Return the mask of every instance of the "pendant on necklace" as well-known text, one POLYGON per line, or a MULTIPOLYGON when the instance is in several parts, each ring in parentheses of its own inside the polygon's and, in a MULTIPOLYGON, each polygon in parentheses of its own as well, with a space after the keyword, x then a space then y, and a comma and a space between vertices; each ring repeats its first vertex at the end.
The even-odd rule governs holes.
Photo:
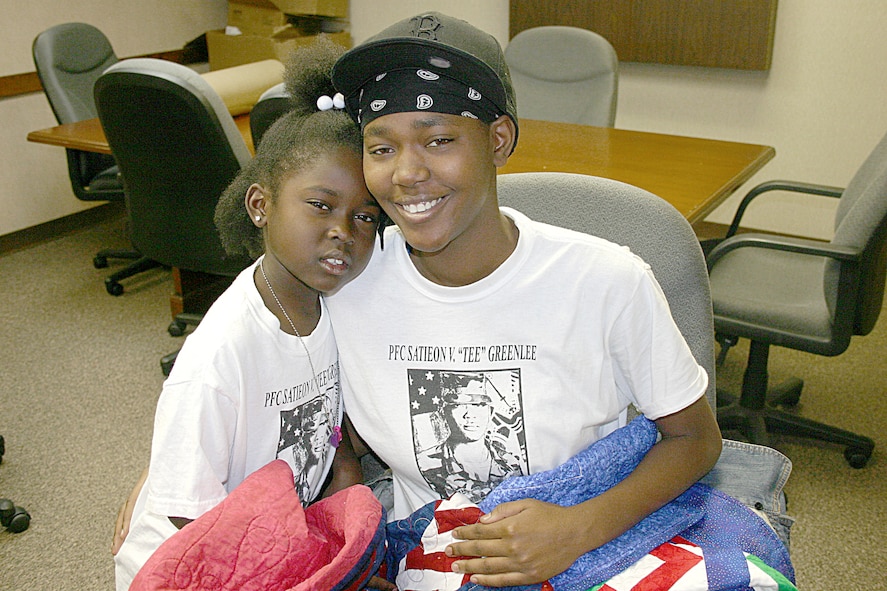
POLYGON ((333 427, 333 431, 330 436, 330 443, 334 448, 338 448, 339 444, 341 443, 342 439, 341 427, 337 425, 337 426, 333 427))

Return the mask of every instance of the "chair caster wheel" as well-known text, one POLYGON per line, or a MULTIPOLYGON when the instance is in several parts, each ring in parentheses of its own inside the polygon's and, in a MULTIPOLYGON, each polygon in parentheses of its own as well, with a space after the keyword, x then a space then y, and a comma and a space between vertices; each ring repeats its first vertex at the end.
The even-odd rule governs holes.
POLYGON ((14 505, 14 503, 8 499, 0 499, 0 524, 12 533, 20 533, 24 531, 29 527, 30 521, 30 516, 26 510, 20 507, 14 505))
POLYGON ((96 269, 108 268, 107 258, 102 256, 95 256, 93 260, 93 264, 96 269))
POLYGON ((169 376, 171 372, 177 357, 178 351, 176 351, 161 358, 160 364, 162 372, 165 377, 169 376))
POLYGON ((850 447, 845 449, 844 456, 850 466, 856 469, 861 469, 866 465, 872 454, 872 450, 867 450, 860 448, 854 448, 850 447))
POLYGON ((793 392, 785 395, 781 397, 777 402, 777 404, 790 407, 795 407, 799 404, 800 400, 800 392, 798 391, 797 393, 793 392))
POLYGON ((801 393, 803 389, 804 383, 800 378, 793 377, 779 384, 777 391, 771 398, 769 396, 767 401, 774 405, 781 405, 790 407, 794 407, 798 405, 800 401, 801 393))
POLYGON ((124 292, 124 287, 119 283, 110 279, 106 279, 105 282, 106 291, 113 296, 121 296, 124 292))
POLYGON ((183 336, 186 328, 186 323, 174 320, 170 324, 167 329, 169 334, 174 337, 178 337, 183 336))

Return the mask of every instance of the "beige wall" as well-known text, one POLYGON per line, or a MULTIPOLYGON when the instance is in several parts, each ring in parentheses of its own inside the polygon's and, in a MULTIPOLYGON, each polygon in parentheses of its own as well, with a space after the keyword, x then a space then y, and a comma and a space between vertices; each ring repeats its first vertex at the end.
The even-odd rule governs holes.
MULTIPOLYGON (((861 162, 887 130, 887 4, 883 0, 779 0, 772 69, 767 72, 759 72, 622 63, 616 127, 773 145, 778 154, 752 182, 775 178, 797 179, 844 186, 861 162)), ((431 7, 471 21, 507 44, 508 0, 470 0, 446 2, 392 0, 380 3, 372 0, 352 0, 352 34, 358 42, 390 22, 431 7)), ((831 236, 834 200, 819 198, 799 205, 791 196, 779 195, 747 213, 747 225, 824 238, 831 236)), ((710 216, 709 221, 729 222, 738 200, 738 194, 710 216)))
MULTIPOLYGON (((226 0, 51 0, 30 0, 23 2, 4 2, 4 17, 0 22, 0 37, 3 49, 0 53, 0 76, 34 71, 30 52, 33 39, 42 30, 62 22, 81 21, 95 25, 107 35, 118 56, 124 57, 153 52, 179 49, 208 29, 224 27, 227 13, 226 0)), ((74 197, 67 177, 64 152, 59 148, 26 142, 28 131, 55 125, 55 119, 43 94, 36 93, 0 100, 0 231, 1 235, 79 211, 88 206, 74 197)))
MULTIPOLYGON (((887 4, 882 0, 780 0, 772 69, 768 73, 634 64, 622 64, 616 127, 774 145, 778 156, 755 178, 793 178, 844 186, 861 161, 887 130, 887 4)), ((147 1, 117 0, 66 2, 34 0, 28 3, 13 3, 12 14, 0 24, 6 50, 0 56, 0 75, 31 71, 30 44, 36 33, 50 25, 69 20, 88 20, 106 31, 120 56, 179 47, 204 30, 224 24, 225 0, 161 0, 147 1)), ((0 207, 0 235, 82 209, 68 188, 63 156, 58 148, 30 144, 24 139, 28 131, 55 123, 42 94, 0 100, 0 207)), ((413 0, 351 0, 352 36, 358 42, 396 20, 426 9, 438 9, 472 22, 508 43, 508 0, 451 0, 444 2, 413 0)), ((751 213, 750 225, 812 236, 830 237, 832 201, 825 199, 793 209, 791 196, 779 196, 774 203, 751 213)), ((735 205, 735 198, 710 216, 711 221, 727 222, 735 205)))
MULTIPOLYGON (((882 0, 779 0, 772 70, 758 73, 709 69, 662 67, 625 63, 620 80, 620 97, 616 124, 620 127, 773 145, 778 155, 752 181, 784 178, 844 186, 887 129, 887 4, 882 0)), ((808 197, 801 205, 784 195, 748 212, 749 226, 825 238, 832 235, 832 215, 835 199, 821 198, 813 205, 808 197)), ((736 197, 709 217, 713 221, 729 221, 738 201, 736 197)))

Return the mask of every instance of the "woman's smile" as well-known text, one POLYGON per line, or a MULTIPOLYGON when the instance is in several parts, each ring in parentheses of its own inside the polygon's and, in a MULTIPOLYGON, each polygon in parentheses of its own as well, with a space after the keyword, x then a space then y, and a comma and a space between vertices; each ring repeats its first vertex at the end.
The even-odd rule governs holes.
POLYGON ((426 212, 430 210, 440 203, 444 199, 440 197, 432 200, 409 203, 398 204, 407 214, 417 214, 426 212))

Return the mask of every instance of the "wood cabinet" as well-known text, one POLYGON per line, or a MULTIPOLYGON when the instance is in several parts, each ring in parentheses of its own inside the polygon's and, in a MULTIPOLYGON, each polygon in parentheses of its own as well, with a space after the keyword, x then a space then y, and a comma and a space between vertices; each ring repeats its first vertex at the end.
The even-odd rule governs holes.
POLYGON ((544 25, 569 25, 590 29, 606 37, 615 48, 620 61, 759 70, 769 70, 773 45, 777 0, 510 0, 510 37, 528 28, 544 25))

